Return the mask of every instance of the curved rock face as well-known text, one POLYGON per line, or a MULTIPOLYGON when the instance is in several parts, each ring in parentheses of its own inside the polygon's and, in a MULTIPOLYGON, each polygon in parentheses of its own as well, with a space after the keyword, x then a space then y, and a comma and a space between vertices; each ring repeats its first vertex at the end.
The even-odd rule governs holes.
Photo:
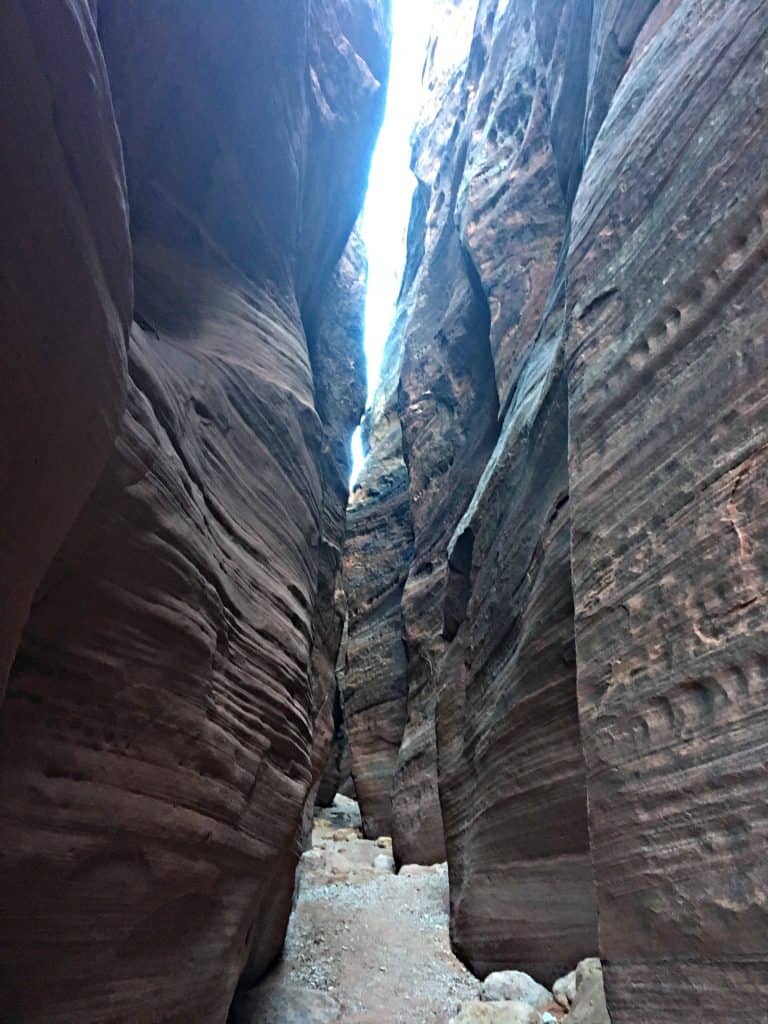
POLYGON ((0 365, 4 391, 0 406, 0 633, 0 704, 9 670, 37 585, 102 470, 118 428, 125 399, 125 349, 132 305, 132 275, 123 165, 103 58, 86 2, 77 0, 50 10, 18 0, 7 0, 0 12, 0 161, 3 183, 0 193, 0 365), (66 50, 69 59, 61 61, 58 48, 66 50))
POLYGON ((322 517, 320 558, 313 627, 313 643, 310 658, 314 720, 312 756, 312 783, 305 802, 304 830, 307 837, 311 834, 312 813, 334 745, 338 745, 338 781, 341 782, 342 760, 346 746, 346 734, 342 723, 338 677, 339 660, 347 657, 342 642, 347 613, 341 578, 346 509, 351 468, 350 437, 364 410, 365 386, 362 348, 367 267, 363 245, 358 235, 353 234, 335 272, 320 310, 316 329, 307 334, 315 384, 315 405, 324 426, 320 465, 322 473, 322 517))
POLYGON ((571 153, 558 162, 559 103, 585 66, 589 50, 573 46, 569 33, 579 24, 571 4, 480 4, 468 74, 471 78, 467 161, 455 213, 490 306, 490 346, 503 418, 500 436, 460 525, 445 547, 449 560, 443 633, 453 642, 443 665, 438 727, 439 779, 451 876, 452 937, 456 951, 480 976, 512 966, 549 983, 597 947, 597 919, 589 849, 585 776, 578 721, 570 564, 569 490, 567 464, 568 412, 564 370, 564 281, 558 263, 568 212, 571 153))
POLYGON ((393 827, 401 858, 418 860, 437 832, 427 822, 437 780, 449 863, 454 947, 477 973, 520 966, 545 982, 597 949, 606 960, 606 989, 614 1023, 676 1020, 688 1005, 702 1015, 733 1022, 767 1002, 765 869, 757 852, 766 827, 759 755, 765 729, 765 483, 765 198, 768 5, 762 0, 644 0, 632 4, 601 0, 481 0, 463 71, 439 78, 417 132, 413 164, 421 182, 413 227, 423 241, 412 249, 393 337, 400 367, 399 412, 413 524, 413 559, 400 604, 408 658, 409 716, 395 774, 393 827), (490 313, 484 334, 475 319, 464 345, 449 324, 468 275, 490 313), (458 226, 456 246, 466 259, 449 258, 441 223, 458 226), (469 384, 480 356, 496 394, 469 384), (464 459, 475 474, 454 475, 464 459))
POLYGON ((344 714, 351 754, 351 766, 365 836, 369 838, 392 834, 392 782, 407 713, 407 681, 401 605, 403 588, 412 554, 412 531, 405 465, 403 461, 401 427, 390 392, 380 411, 374 407, 374 425, 366 467, 349 504, 344 559, 344 580, 349 612, 348 667, 343 682, 344 714))
POLYGON ((430 196, 424 224, 423 254, 409 291, 400 301, 408 306, 401 324, 403 352, 400 377, 399 400, 414 533, 414 553, 402 600, 408 667, 408 716, 394 780, 393 848, 397 861, 429 863, 445 860, 445 838, 437 788, 437 753, 435 727, 438 670, 444 651, 442 600, 446 577, 448 541, 471 496, 495 440, 498 409, 489 340, 489 311, 480 281, 462 247, 453 214, 467 147, 466 133, 459 131, 452 146, 445 146, 445 138, 462 124, 468 99, 467 82, 458 75, 437 121, 431 124, 430 135, 420 137, 415 163, 420 179, 419 189, 430 196))
POLYGON ((637 53, 593 149, 574 211, 569 263, 573 306, 569 343, 573 564, 581 721, 589 776, 590 814, 607 993, 613 1022, 673 1022, 686 1005, 703 1017, 733 1022, 768 1004, 765 832, 766 645, 765 585, 768 532, 766 350, 768 145, 765 125, 768 4, 684 1, 651 43, 637 53))
POLYGON ((439 76, 440 104, 416 133, 413 164, 420 182, 410 233, 421 235, 407 267, 394 343, 402 347, 399 399, 414 535, 414 556, 401 602, 408 659, 408 718, 394 779, 393 840, 398 861, 436 861, 447 851, 452 885, 452 938, 456 949, 478 974, 518 965, 550 981, 596 948, 596 916, 587 831, 584 767, 578 727, 569 550, 566 393, 563 372, 563 300, 559 300, 543 337, 536 333, 555 279, 569 200, 556 159, 550 111, 576 74, 568 63, 571 7, 481 3, 466 67, 439 76), (500 402, 508 406, 497 445, 500 402))
MULTIPOLYGON (((257 978, 279 950, 291 902, 294 869, 302 839, 302 815, 327 755, 335 649, 344 616, 333 605, 346 495, 345 437, 361 405, 359 335, 362 264, 352 248, 331 278, 359 210, 386 74, 386 13, 379 4, 294 0, 276 17, 272 3, 240 0, 215 8, 173 0, 156 5, 99 0, 98 24, 125 153, 132 222, 136 308, 131 340, 127 410, 110 462, 37 593, 0 714, 0 904, 0 1015, 34 1021, 223 1021, 238 978, 257 978)), ((48 55, 55 74, 62 50, 48 55)))

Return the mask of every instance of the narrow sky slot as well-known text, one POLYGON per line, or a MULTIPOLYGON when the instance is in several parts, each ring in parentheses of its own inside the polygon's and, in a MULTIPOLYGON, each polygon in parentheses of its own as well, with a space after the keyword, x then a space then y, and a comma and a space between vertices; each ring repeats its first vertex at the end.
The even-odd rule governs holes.
MULTIPOLYGON (((404 264, 407 229, 415 178, 410 169, 410 134, 416 119, 422 95, 421 80, 424 58, 432 29, 435 7, 433 0, 422 0, 417 5, 408 0, 392 0, 393 32, 392 59, 385 117, 372 164, 362 222, 362 234, 367 248, 369 271, 366 311, 365 346, 367 364, 368 404, 372 400, 379 378, 383 350, 391 325, 404 264)), ((353 463, 352 484, 356 481, 363 464, 361 433, 358 428, 352 439, 353 463)))

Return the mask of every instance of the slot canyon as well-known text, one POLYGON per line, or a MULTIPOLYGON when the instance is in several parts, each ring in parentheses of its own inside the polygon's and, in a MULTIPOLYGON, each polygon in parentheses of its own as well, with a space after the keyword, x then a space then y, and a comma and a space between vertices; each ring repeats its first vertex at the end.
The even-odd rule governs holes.
POLYGON ((2 0, 0 7, 0 387, 0 1024, 766 1024, 768 1020, 768 0, 2 0), (365 229, 371 161, 393 97, 398 39, 412 32, 420 86, 412 91, 403 246, 378 369, 364 354, 376 233, 365 229), (350 446, 360 423, 364 461, 350 446))

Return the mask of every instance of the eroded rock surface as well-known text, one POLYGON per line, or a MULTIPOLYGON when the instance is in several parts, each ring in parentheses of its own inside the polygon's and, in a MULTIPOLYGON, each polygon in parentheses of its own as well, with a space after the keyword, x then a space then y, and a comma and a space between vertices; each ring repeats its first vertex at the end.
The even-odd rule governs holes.
POLYGON ((575 206, 569 264, 573 322, 569 340, 573 566, 581 721, 589 780, 591 829, 608 1000, 613 1024, 672 1023, 685 1011, 733 1022, 768 1004, 765 817, 763 744, 766 733, 766 586, 768 407, 766 330, 768 193, 765 54, 768 43, 768 4, 709 2, 683 2, 633 61, 593 149, 575 206))
POLYGON ((444 829, 437 788, 437 755, 435 716, 439 668, 444 652, 442 597, 447 576, 447 543, 470 499, 497 432, 497 406, 493 364, 489 347, 489 311, 479 278, 463 250, 453 215, 468 142, 460 130, 468 100, 468 87, 461 74, 454 74, 438 118, 417 139, 413 161, 419 180, 415 206, 411 232, 421 231, 420 259, 399 301, 403 312, 395 327, 401 334, 402 355, 398 398, 414 536, 414 554, 401 601, 408 663, 408 715, 393 785, 393 838, 396 857, 402 862, 438 862, 445 858, 444 829))
POLYGON ((407 655, 408 715, 394 778, 392 822, 397 859, 429 859, 437 834, 434 786, 437 779, 451 883, 451 932, 455 950, 480 976, 505 967, 521 968, 547 985, 597 948, 606 961, 606 996, 614 1024, 675 1021, 689 1008, 730 1022, 767 1003, 765 872, 758 851, 767 825, 759 780, 765 717, 766 488, 765 201, 768 5, 762 0, 642 0, 633 4, 568 0, 481 0, 465 58, 453 72, 428 79, 428 114, 416 126, 413 164, 418 180, 406 273, 392 341, 400 369, 398 400, 414 547, 400 606, 407 655), (467 280, 487 316, 484 330, 463 301, 467 280))
POLYGON ((529 5, 481 3, 466 64, 436 78, 441 103, 415 136, 413 165, 419 180, 411 226, 409 256, 392 345, 401 349, 399 403, 414 537, 414 554, 402 600, 403 630, 408 656, 408 717, 394 778, 393 839, 398 861, 426 861, 440 857, 443 827, 452 885, 452 940, 461 957, 479 974, 515 965, 549 982, 597 946, 596 916, 587 831, 585 778, 578 723, 570 566, 567 449, 568 412, 563 353, 565 307, 558 265, 568 212, 570 166, 558 164, 558 101, 589 54, 569 48, 570 5, 529 5), (434 801, 439 779, 441 809, 434 801), (545 330, 537 330, 547 308, 545 330))
POLYGON ((37 586, 104 466, 119 426, 125 400, 127 337, 132 305, 132 276, 123 163, 103 57, 85 0, 45 8, 19 0, 7 0, 0 12, 0 160, 3 184, 0 193, 0 368, 3 390, 0 413, 0 699, 37 586))
MULTIPOLYGON (((302 844, 302 809, 313 800, 328 750, 335 656, 344 610, 335 598, 346 486, 346 437, 361 404, 359 341, 360 262, 352 249, 339 261, 359 210, 386 74, 386 18, 378 1, 292 0, 276 18, 272 3, 239 0, 209 9, 180 0, 155 5, 99 0, 98 27, 125 156, 133 238, 136 305, 130 347, 127 409, 109 463, 36 594, 0 715, 0 904, 0 1016, 33 1021, 223 1021, 238 979, 259 977, 280 948, 291 904, 294 872, 302 844)), ((65 512, 85 486, 119 409, 119 388, 103 367, 120 368, 121 318, 129 299, 120 168, 96 32, 84 6, 73 29, 46 15, 32 69, 57 84, 58 147, 78 124, 69 179, 102 171, 89 193, 96 208, 57 200, 73 217, 68 251, 67 312, 78 300, 83 347, 71 346, 76 368, 93 358, 83 382, 83 418, 95 424, 93 449, 84 448, 82 482, 63 495, 65 512), (77 289, 80 257, 95 281, 77 289), (91 150, 81 172, 77 154, 91 150)), ((79 436, 67 421, 59 467, 80 457, 79 436)))
MULTIPOLYGON (((344 553, 344 585, 348 601, 348 665, 342 684, 345 717, 356 795, 360 805, 366 837, 392 834, 392 783, 407 712, 407 676, 401 604, 403 589, 412 557, 413 537, 407 486, 407 475, 402 452, 402 431, 389 378, 386 373, 373 407, 368 416, 366 443, 370 452, 361 478, 352 496, 347 517, 347 535, 344 553)), ((396 382, 399 363, 397 354, 392 357, 396 382)))

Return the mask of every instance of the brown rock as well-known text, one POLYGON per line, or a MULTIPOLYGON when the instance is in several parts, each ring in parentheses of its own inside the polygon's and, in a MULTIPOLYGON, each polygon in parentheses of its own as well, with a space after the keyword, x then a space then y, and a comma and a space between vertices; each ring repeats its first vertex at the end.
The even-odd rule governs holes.
POLYGON ((480 489, 456 536, 452 558, 452 589, 467 588, 466 616, 444 664, 445 688, 441 695, 438 722, 441 791, 452 886, 452 939, 459 955, 481 976, 513 965, 548 984, 597 946, 596 917, 587 828, 585 779, 577 715, 572 599, 570 589, 567 463, 567 408, 559 339, 556 334, 533 348, 521 400, 512 406, 480 489))
POLYGON ((670 1024, 685 1015, 735 1023, 768 1004, 764 777, 766 650, 765 586, 767 433, 765 315, 768 281, 765 240, 768 139, 763 121, 768 89, 764 66, 768 10, 763 2, 682 2, 634 58, 592 153, 575 207, 569 259, 573 322, 569 342, 573 565, 581 722, 588 771, 592 844, 600 910, 600 953, 606 961, 606 987, 612 1024, 670 1024))
POLYGON ((373 420, 369 459, 348 508, 347 535, 344 556, 344 581, 349 613, 348 667, 343 682, 344 713, 352 759, 352 770, 366 837, 392 834, 392 781, 406 718, 407 683, 401 607, 402 592, 412 552, 412 530, 400 423, 390 394, 381 396, 369 417, 373 420))
POLYGON ((103 58, 85 0, 45 7, 17 0, 7 0, 0 11, 0 164, 3 178, 0 193, 0 366, 4 388, 0 406, 0 701, 36 587, 90 492, 108 456, 119 425, 125 399, 125 348, 132 307, 132 285, 124 171, 103 58))
POLYGON ((759 128, 766 85, 758 67, 766 37, 765 3, 690 2, 510 3, 481 2, 465 75, 441 79, 430 128, 418 131, 413 163, 420 178, 410 255, 393 343, 402 366, 399 409, 411 498, 415 550, 402 602, 408 656, 409 716, 396 774, 393 825, 396 852, 435 836, 433 732, 434 692, 439 689, 438 774, 451 880, 453 940, 459 952, 479 973, 515 964, 548 981, 597 945, 591 859, 597 878, 609 1005, 616 1020, 674 1020, 687 1004, 724 1019, 765 1002, 764 879, 756 848, 763 818, 759 798, 761 580, 767 575, 759 557, 765 497, 759 478, 766 419, 763 396, 765 132, 759 128), (439 277, 442 222, 457 223, 490 306, 489 338, 504 429, 451 541, 440 532, 467 500, 451 473, 461 431, 477 423, 472 388, 455 387, 466 352, 452 366, 439 347, 457 270, 439 277), (459 188, 438 189, 440 156, 451 150, 459 188), (443 592, 443 639, 429 617, 443 592), (592 858, 587 827, 587 786, 592 820, 592 858), (725 1005, 734 986, 744 1001, 725 1005), (443 286, 429 293, 433 273, 443 286))
MULTIPOLYGON (((435 719, 439 667, 444 651, 442 599, 447 571, 447 541, 465 510, 496 436, 498 409, 490 348, 488 305, 477 275, 462 250, 453 212, 466 148, 461 126, 469 96, 469 82, 447 96, 439 119, 430 126, 431 135, 419 137, 415 147, 416 164, 428 178, 420 183, 419 191, 428 197, 419 264, 410 287, 402 289, 397 329, 401 332, 402 356, 399 399, 414 535, 414 556, 401 600, 408 662, 408 717, 398 758, 393 791, 393 843, 397 862, 437 862, 445 859, 445 842, 437 786, 437 758, 435 719), (459 139, 440 156, 445 120, 456 125, 459 139)), ((422 214, 416 207, 412 232, 419 228, 422 214)))
MULTIPOLYGON (((310 660, 313 712, 312 783, 305 802, 304 817, 304 835, 309 837, 316 798, 334 745, 346 743, 346 735, 340 724, 341 712, 338 678, 339 661, 347 656, 341 648, 347 614, 345 597, 341 585, 341 560, 351 465, 349 439, 362 414, 365 388, 362 345, 367 269, 363 245, 358 236, 353 234, 337 267, 314 324, 307 327, 308 346, 312 365, 316 408, 323 425, 320 465, 322 476, 322 513, 319 569, 312 630, 313 639, 310 660)), ((338 751, 340 773, 344 749, 338 751)))
POLYGON ((449 569, 444 608, 444 633, 453 642, 441 669, 442 680, 437 727, 440 789, 451 879, 451 932, 455 950, 480 976, 514 966, 548 983, 597 946, 596 915, 587 830, 585 777, 578 721, 571 585, 567 455, 567 399, 563 357, 564 322, 563 279, 556 271, 567 216, 569 181, 579 168, 562 135, 563 98, 587 57, 568 35, 575 31, 570 4, 542 5, 509 4, 498 17, 490 17, 491 3, 478 16, 474 46, 477 81, 469 114, 471 143, 456 212, 491 307, 490 339, 499 397, 506 407, 501 434, 467 510, 448 547, 449 569))
MULTIPOLYGON (((323 766, 317 724, 330 711, 333 641, 342 617, 319 593, 333 593, 343 502, 338 444, 360 395, 340 410, 334 388, 349 388, 358 333, 346 339, 323 319, 331 276, 358 212, 375 125, 380 114, 386 49, 379 5, 293 0, 277 20, 269 3, 236 0, 211 12, 178 0, 154 6, 99 0, 99 26, 126 157, 131 207, 137 305, 131 345, 128 407, 112 458, 38 593, 0 715, 0 905, 0 1015, 50 1021, 206 1022, 223 1020, 238 978, 259 976, 281 947, 302 837, 302 810, 323 766), (345 353, 324 412, 324 347, 339 343, 345 353)), ((59 48, 42 71, 56 76, 69 51, 59 48)), ((60 117, 83 117, 76 95, 60 117)))

